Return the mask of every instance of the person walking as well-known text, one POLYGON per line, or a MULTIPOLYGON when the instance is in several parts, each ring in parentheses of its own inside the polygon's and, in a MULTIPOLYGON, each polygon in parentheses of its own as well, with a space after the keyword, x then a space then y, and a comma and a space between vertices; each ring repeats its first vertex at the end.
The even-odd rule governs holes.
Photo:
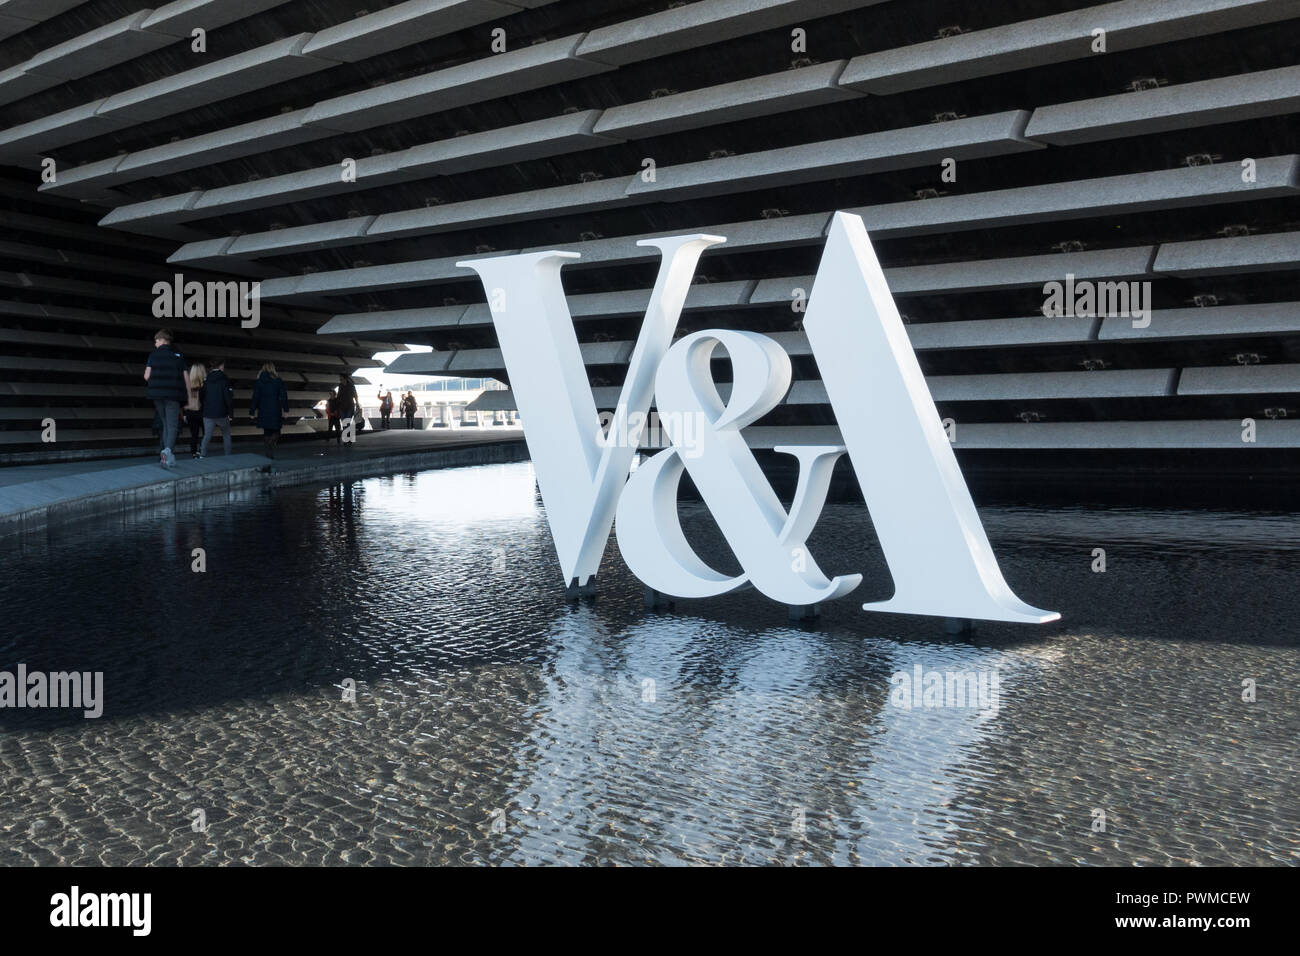
POLYGON ((328 422, 328 430, 325 436, 327 443, 331 434, 336 438, 336 445, 341 445, 341 430, 340 407, 338 395, 334 393, 326 400, 326 411, 328 422))
POLYGON ((288 393, 283 381, 279 378, 273 363, 267 362, 262 365, 261 371, 253 389, 249 414, 264 431, 264 444, 267 457, 274 459, 283 423, 283 415, 289 411, 288 393))
POLYGON ((173 347, 173 333, 168 329, 160 329, 154 336, 154 350, 149 355, 143 375, 148 397, 152 400, 161 425, 161 437, 160 464, 167 469, 175 465, 173 447, 178 436, 181 404, 188 401, 190 386, 182 354, 173 347))
POLYGON ((402 401, 402 409, 406 419, 408 429, 414 429, 414 421, 417 410, 417 403, 412 391, 408 391, 402 401))
POLYGON ((337 394, 339 415, 341 422, 350 419, 354 420, 360 409, 356 387, 349 375, 340 373, 339 378, 338 396, 337 394))
POLYGON ((203 363, 195 363, 189 367, 188 378, 188 400, 183 411, 184 420, 189 429, 191 457, 195 459, 200 459, 200 437, 203 427, 201 390, 207 377, 207 371, 203 363))
POLYGON ((232 387, 224 371, 224 358, 213 358, 210 363, 211 369, 201 391, 204 432, 199 453, 200 459, 207 457, 209 445, 215 431, 219 427, 222 431, 225 456, 232 455, 232 436, 231 431, 234 408, 232 387))
POLYGON ((381 429, 385 430, 389 429, 394 403, 390 390, 385 389, 381 386, 378 395, 381 418, 381 429))

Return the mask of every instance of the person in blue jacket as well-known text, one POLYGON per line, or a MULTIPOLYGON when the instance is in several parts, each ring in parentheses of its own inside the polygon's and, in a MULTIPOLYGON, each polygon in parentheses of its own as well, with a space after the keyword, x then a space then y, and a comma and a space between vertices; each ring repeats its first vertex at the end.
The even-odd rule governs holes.
POLYGON ((274 458, 283 423, 283 415, 289 411, 287 391, 283 381, 279 378, 273 363, 268 362, 263 365, 252 392, 250 415, 264 432, 264 441, 267 457, 274 458))

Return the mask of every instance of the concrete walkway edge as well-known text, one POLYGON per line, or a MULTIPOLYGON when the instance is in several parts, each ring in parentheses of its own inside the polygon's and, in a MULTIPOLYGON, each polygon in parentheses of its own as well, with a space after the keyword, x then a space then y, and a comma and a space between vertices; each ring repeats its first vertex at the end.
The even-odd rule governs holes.
POLYGON ((244 454, 235 457, 249 459, 250 464, 208 473, 183 475, 161 471, 155 463, 139 466, 140 475, 130 474, 137 469, 123 469, 116 474, 119 486, 92 493, 80 493, 46 503, 0 511, 0 540, 9 535, 40 530, 50 525, 165 506, 200 497, 220 496, 254 489, 358 479, 409 471, 528 460, 527 448, 522 438, 378 455, 359 455, 355 458, 278 460, 244 454))

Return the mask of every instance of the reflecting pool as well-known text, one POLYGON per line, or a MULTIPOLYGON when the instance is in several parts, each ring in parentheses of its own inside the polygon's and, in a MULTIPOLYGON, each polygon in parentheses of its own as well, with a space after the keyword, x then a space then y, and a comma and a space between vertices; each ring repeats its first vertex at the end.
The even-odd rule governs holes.
MULTIPOLYGON (((860 604, 889 595, 890 580, 862 505, 829 504, 809 545, 827 574, 862 571, 865 584, 810 625, 790 624, 784 608, 751 591, 650 612, 611 539, 594 600, 567 603, 530 464, 435 471, 267 493, 55 528, 0 544, 0 670, 104 672, 104 716, 91 720, 72 710, 0 709, 0 862, 11 864, 545 863, 1148 864, 1296 863, 1300 858, 1297 515, 997 506, 980 509, 1009 584, 1030 604, 1062 611, 1063 621, 1038 628, 986 624, 971 636, 947 637, 941 621, 864 613, 860 604), (953 698, 951 674, 983 681, 984 697, 953 698), (942 682, 931 701, 921 691, 933 673, 942 682)), ((683 523, 701 555, 723 571, 736 566, 700 503, 683 502, 683 523)))

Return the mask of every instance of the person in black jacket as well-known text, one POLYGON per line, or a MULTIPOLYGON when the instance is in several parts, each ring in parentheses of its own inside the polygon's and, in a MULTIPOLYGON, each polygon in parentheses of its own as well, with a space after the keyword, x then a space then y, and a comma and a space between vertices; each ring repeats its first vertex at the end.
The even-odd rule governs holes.
POLYGON ((232 386, 224 371, 224 358, 213 358, 209 364, 211 369, 201 392, 201 410, 203 418, 204 431, 199 453, 200 458, 205 458, 208 453, 208 447, 215 431, 219 427, 222 431, 225 455, 229 456, 232 452, 231 422, 234 410, 232 386))
POLYGON ((143 377, 147 384, 147 395, 153 402, 162 426, 160 462, 167 469, 175 464, 173 447, 178 434, 181 404, 188 401, 190 385, 182 354, 172 347, 173 335, 169 329, 161 329, 154 336, 154 351, 149 355, 143 377))
POLYGON ((354 417, 359 408, 358 396, 356 387, 349 376, 345 374, 339 374, 338 401, 340 418, 345 420, 354 417))
POLYGON ((274 363, 264 363, 253 390, 249 414, 264 431, 264 441, 266 453, 269 458, 274 458, 283 423, 283 415, 289 411, 289 405, 286 388, 283 381, 278 377, 274 363))

